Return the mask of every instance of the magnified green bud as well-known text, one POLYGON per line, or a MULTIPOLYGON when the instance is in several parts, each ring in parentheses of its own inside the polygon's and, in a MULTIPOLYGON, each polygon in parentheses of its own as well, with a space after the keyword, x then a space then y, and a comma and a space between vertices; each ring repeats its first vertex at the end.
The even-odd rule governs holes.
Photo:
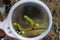
POLYGON ((21 25, 17 23, 13 23, 14 27, 16 25, 17 26, 20 31, 21 29, 21 25))
POLYGON ((32 26, 34 26, 34 21, 30 18, 28 16, 24 15, 25 20, 32 26))
POLYGON ((36 23, 35 26, 39 27, 39 25, 40 24, 36 23))
POLYGON ((21 35, 25 33, 25 31, 22 31, 18 33, 21 34, 21 35))

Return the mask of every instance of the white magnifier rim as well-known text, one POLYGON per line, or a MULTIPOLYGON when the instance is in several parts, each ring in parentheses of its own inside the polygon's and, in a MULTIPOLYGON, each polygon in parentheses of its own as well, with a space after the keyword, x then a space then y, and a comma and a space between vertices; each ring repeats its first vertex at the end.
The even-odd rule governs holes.
POLYGON ((38 40, 43 38, 47 35, 50 30, 52 26, 52 17, 51 13, 49 9, 43 2, 36 0, 23 0, 19 1, 13 6, 9 12, 8 17, 8 19, 9 25, 12 31, 16 38, 24 40, 38 40), (33 38, 29 38, 23 37, 20 35, 18 35, 18 32, 17 34, 12 25, 12 16, 15 9, 16 8, 20 5, 24 3, 26 3, 29 2, 35 3, 41 6, 45 9, 48 14, 49 18, 49 24, 47 29, 45 30, 47 31, 45 31, 39 36, 33 38))

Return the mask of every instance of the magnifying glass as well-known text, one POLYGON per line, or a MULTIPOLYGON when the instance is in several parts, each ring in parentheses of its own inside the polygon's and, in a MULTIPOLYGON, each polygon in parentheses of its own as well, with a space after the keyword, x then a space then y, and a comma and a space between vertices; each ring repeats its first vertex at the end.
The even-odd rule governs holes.
POLYGON ((51 27, 52 23, 52 16, 50 11, 48 7, 42 2, 38 0, 23 0, 19 1, 11 8, 7 17, 0 25, 0 28, 3 29, 8 36, 16 38, 22 40, 39 40, 43 38, 47 35, 50 30, 52 26, 51 27))

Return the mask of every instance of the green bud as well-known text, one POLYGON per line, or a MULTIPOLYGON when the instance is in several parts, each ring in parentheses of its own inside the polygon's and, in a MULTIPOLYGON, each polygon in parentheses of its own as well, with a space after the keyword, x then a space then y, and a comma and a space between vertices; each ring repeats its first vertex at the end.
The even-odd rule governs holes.
POLYGON ((28 16, 24 15, 25 20, 32 26, 34 26, 34 21, 30 18, 28 16))
POLYGON ((13 23, 14 27, 16 25, 17 26, 20 31, 21 29, 21 25, 17 23, 13 23))

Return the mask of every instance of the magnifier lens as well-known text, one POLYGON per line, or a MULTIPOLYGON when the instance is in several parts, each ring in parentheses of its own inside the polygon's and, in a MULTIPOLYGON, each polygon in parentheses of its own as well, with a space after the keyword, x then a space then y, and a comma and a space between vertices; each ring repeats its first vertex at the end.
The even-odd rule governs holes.
POLYGON ((47 28, 49 21, 48 23, 49 20, 48 15, 45 9, 39 5, 34 3, 25 3, 23 4, 18 6, 13 12, 12 19, 12 23, 13 27, 18 34, 26 37, 35 37, 42 34, 47 28))

